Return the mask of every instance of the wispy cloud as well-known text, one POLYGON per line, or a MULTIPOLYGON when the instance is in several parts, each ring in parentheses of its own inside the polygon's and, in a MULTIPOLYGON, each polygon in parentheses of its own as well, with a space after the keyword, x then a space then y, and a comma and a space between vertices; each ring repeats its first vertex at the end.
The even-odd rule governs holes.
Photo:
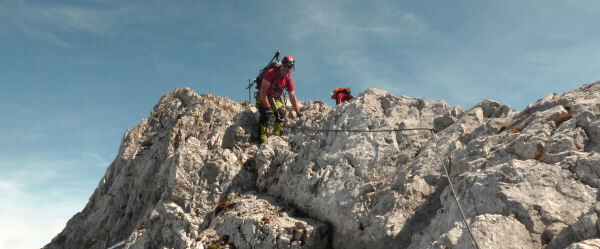
POLYGON ((112 159, 100 154, 92 152, 84 152, 81 154, 81 158, 85 158, 83 159, 90 164, 89 166, 101 169, 106 169, 107 167, 110 163, 112 159))
POLYGON ((344 79, 343 81, 352 86, 357 88, 354 92, 358 93, 356 90, 362 91, 367 88, 379 88, 394 93, 402 93, 403 86, 398 82, 399 80, 411 77, 404 73, 374 58, 364 51, 356 50, 347 50, 336 55, 333 61, 337 67, 336 71, 340 78, 344 79))
POLYGON ((64 197, 57 196, 53 194, 54 199, 46 196, 47 192, 43 193, 27 190, 26 179, 9 180, 2 178, 0 181, 0 218, 3 224, 0 228, 0 247, 18 249, 39 248, 50 242, 51 239, 60 232, 65 225, 67 220, 77 212, 83 208, 82 204, 86 198, 76 191, 63 191, 64 197), (75 194, 80 196, 66 198, 70 194, 75 194))
POLYGON ((55 187, 60 187, 69 184, 76 184, 87 181, 96 181, 99 179, 99 174, 103 173, 106 168, 110 163, 111 159, 106 156, 91 152, 83 152, 76 154, 59 154, 55 152, 50 152, 38 151, 35 153, 23 153, 19 155, 14 155, 0 154, 0 169, 3 173, 2 178, 24 180, 22 181, 40 185, 53 182, 60 183, 55 187), (98 179, 88 179, 92 175, 98 179), (61 182, 61 180, 65 180, 70 182, 61 182))
MULTIPOLYGON (((11 113, 10 114, 11 117, 18 116, 35 116, 39 113, 34 109, 28 106, 22 104, 14 103, 3 99, 1 100, 0 101, 0 113, 5 114, 11 113)), ((0 96, 4 95, 8 96, 12 93, 8 93, 4 92, 0 94, 0 96)))
POLYGON ((115 33, 115 28, 126 19, 122 18, 132 13, 132 10, 127 7, 103 6, 85 7, 61 4, 55 4, 47 3, 43 5, 38 5, 24 1, 15 1, 7 2, 0 2, 0 19, 3 24, 0 24, 0 30, 8 30, 13 29, 23 33, 35 39, 64 47, 71 47, 70 43, 63 37, 64 33, 73 32, 85 32, 98 35, 111 35, 115 33))
POLYGON ((539 70, 539 72, 561 73, 564 74, 575 71, 584 72, 597 72, 597 66, 600 62, 600 44, 596 43, 600 36, 595 34, 592 39, 579 41, 563 46, 551 49, 547 49, 542 51, 538 50, 523 54, 519 56, 519 62, 523 65, 531 65, 534 70, 539 70))
POLYGON ((285 43, 292 44, 291 49, 303 52, 302 56, 312 61, 321 61, 322 65, 332 69, 328 71, 334 78, 343 79, 340 83, 354 88, 356 92, 372 87, 386 90, 396 94, 401 94, 403 86, 399 81, 405 82, 413 78, 402 67, 401 61, 392 58, 397 51, 399 46, 415 44, 435 36, 426 21, 420 15, 404 10, 398 2, 384 0, 365 5, 354 5, 348 1, 327 1, 323 2, 309 1, 299 2, 290 9, 292 13, 285 12, 277 19, 286 20, 286 15, 290 16, 291 20, 288 26, 284 25, 289 31, 283 29, 281 33, 290 34, 285 43))
POLYGON ((46 244, 63 229, 68 219, 83 208, 92 191, 91 186, 95 186, 99 178, 87 176, 80 171, 87 171, 90 167, 82 167, 88 161, 104 161, 99 155, 84 155, 83 159, 66 160, 62 159, 54 160, 46 158, 28 159, 19 158, 9 159, 0 157, 0 165, 3 173, 0 177, 0 219, 4 223, 0 228, 0 248, 12 248, 16 249, 39 248, 46 244))
POLYGON ((326 2, 303 2, 294 8, 297 12, 292 15, 294 18, 290 28, 293 40, 303 43, 312 41, 321 45, 326 44, 341 48, 355 47, 361 43, 377 41, 382 42, 388 41, 413 42, 428 31, 428 27, 424 20, 415 14, 402 10, 388 1, 376 1, 366 9, 350 9, 346 1, 328 1, 326 2), (376 13, 375 15, 366 13, 376 13))

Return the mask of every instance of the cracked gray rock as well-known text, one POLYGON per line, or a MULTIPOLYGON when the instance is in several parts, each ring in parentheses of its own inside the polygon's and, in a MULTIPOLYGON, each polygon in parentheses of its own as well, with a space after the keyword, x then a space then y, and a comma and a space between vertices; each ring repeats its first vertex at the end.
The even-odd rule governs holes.
POLYGON ((600 174, 600 81, 565 93, 548 95, 520 112, 492 100, 484 100, 468 110, 448 106, 445 102, 394 96, 382 90, 368 89, 351 101, 332 107, 317 101, 302 103, 303 119, 290 118, 283 136, 271 138, 260 146, 256 144, 257 113, 254 107, 209 94, 200 95, 188 89, 177 89, 163 97, 146 120, 125 133, 119 152, 84 209, 70 220, 64 230, 43 248, 108 248, 114 245, 126 248, 475 248, 465 224, 470 226, 477 243, 486 248, 592 248, 600 235, 598 196, 600 174), (443 169, 447 169, 467 218, 464 224, 443 169), (427 128, 423 130, 401 130, 413 128, 427 128))
POLYGON ((314 219, 295 217, 295 209, 287 207, 268 196, 245 195, 234 199, 226 203, 218 216, 212 219, 211 223, 208 229, 202 232, 214 231, 218 234, 227 234, 229 243, 233 244, 240 249, 268 249, 272 248, 283 249, 297 249, 312 248, 319 249, 326 248, 328 241, 328 226, 325 224, 314 219))

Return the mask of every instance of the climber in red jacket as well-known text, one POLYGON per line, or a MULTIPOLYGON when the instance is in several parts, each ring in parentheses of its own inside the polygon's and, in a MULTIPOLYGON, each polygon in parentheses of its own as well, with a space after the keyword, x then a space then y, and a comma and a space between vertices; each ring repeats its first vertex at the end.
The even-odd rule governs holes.
POLYGON ((350 88, 336 88, 333 92, 331 98, 335 100, 336 100, 336 105, 338 105, 343 102, 353 99, 353 96, 351 95, 350 88))
POLYGON ((268 126, 268 121, 271 117, 275 117, 275 121, 273 127, 273 135, 280 136, 283 129, 286 115, 285 107, 282 96, 284 89, 288 92, 292 106, 298 117, 302 116, 294 89, 294 82, 291 75, 295 67, 295 59, 290 56, 285 56, 281 62, 281 66, 277 68, 272 68, 265 72, 261 82, 257 100, 257 106, 260 114, 259 121, 259 131, 261 142, 266 142, 268 136, 267 132, 268 126))

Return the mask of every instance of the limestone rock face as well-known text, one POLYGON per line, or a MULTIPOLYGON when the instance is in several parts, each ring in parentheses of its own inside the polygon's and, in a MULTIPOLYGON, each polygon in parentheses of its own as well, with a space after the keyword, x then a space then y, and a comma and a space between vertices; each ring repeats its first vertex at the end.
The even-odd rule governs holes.
MULTIPOLYGON (((478 245, 482 248, 506 248, 523 249, 536 248, 532 242, 524 225, 514 218, 498 215, 483 214, 473 218, 473 222, 471 226, 474 232, 473 233, 477 240, 478 245)), ((457 222, 451 230, 445 233, 433 244, 423 248, 476 248, 470 235, 467 231, 466 226, 461 222, 457 222)))
MULTIPOLYGON (((434 134, 427 130, 418 130, 383 132, 329 132, 325 130, 341 130, 376 131, 403 128, 431 128, 438 117, 457 117, 461 112, 458 108, 449 107, 443 102, 394 97, 380 90, 369 89, 354 101, 342 105, 326 114, 322 123, 314 126, 308 126, 303 122, 294 123, 289 128, 301 132, 290 132, 288 139, 274 138, 262 147, 257 156, 258 176, 258 186, 271 195, 280 197, 294 204, 317 219, 331 223, 334 228, 333 245, 338 248, 388 248, 409 245, 411 231, 424 224, 414 219, 418 208, 421 216, 435 211, 435 205, 440 201, 431 201, 441 190, 435 191, 439 184, 446 185, 440 180, 442 169, 431 142, 434 134)), ((485 118, 469 117, 464 122, 480 122, 485 118)))
POLYGON ((66 227, 46 248, 108 248, 124 240, 127 248, 203 248, 201 241, 196 241, 197 235, 211 220, 217 206, 228 200, 230 194, 252 189, 255 179, 251 172, 242 169, 257 146, 248 142, 253 131, 254 113, 252 109, 235 102, 212 95, 199 95, 188 89, 178 89, 162 97, 148 119, 125 133, 118 156, 108 169, 84 210, 74 216, 68 223, 66 227), (247 145, 243 149, 238 143, 247 145))
POLYGON ((567 249, 595 249, 600 248, 600 239, 590 239, 592 240, 587 240, 577 243, 571 245, 566 248, 567 249))
POLYGON ((272 198, 267 196, 263 198, 251 195, 252 196, 242 196, 223 205, 219 215, 212 220, 208 230, 203 231, 206 233, 212 230, 219 234, 225 234, 229 237, 228 241, 241 249, 246 248, 270 248, 284 249, 287 248, 318 248, 316 249, 326 248, 328 241, 328 226, 321 222, 312 219, 295 217, 295 209, 276 204, 277 202, 272 198))
POLYGON ((467 110, 449 106, 445 102, 394 96, 382 90, 368 89, 351 101, 332 107, 317 101, 302 103, 303 119, 289 117, 283 137, 271 137, 262 145, 257 144, 257 110, 252 106, 238 103, 213 95, 199 95, 188 89, 177 89, 163 97, 146 120, 125 133, 119 152, 84 209, 70 220, 64 230, 43 248, 415 248, 475 248, 468 225, 476 242, 483 248, 595 248, 600 233, 598 191, 600 184, 600 81, 562 94, 550 94, 520 112, 493 100, 485 100, 467 110), (452 183, 467 220, 465 224, 448 181, 452 183))

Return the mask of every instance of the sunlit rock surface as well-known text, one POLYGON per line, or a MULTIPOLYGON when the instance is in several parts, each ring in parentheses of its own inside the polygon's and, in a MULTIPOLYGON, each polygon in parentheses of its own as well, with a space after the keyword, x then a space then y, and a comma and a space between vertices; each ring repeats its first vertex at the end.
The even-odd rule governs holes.
POLYGON ((286 130, 282 137, 271 137, 265 144, 257 145, 257 111, 254 107, 209 94, 200 95, 189 89, 177 89, 163 96, 146 120, 125 133, 119 152, 87 204, 45 248, 386 248, 476 248, 453 196, 444 168, 447 168, 475 240, 483 248, 597 248, 600 235, 598 192, 600 185, 600 83, 593 83, 563 94, 550 94, 520 112, 491 100, 484 100, 470 109, 448 106, 445 102, 394 96, 382 90, 368 89, 351 101, 332 108, 318 101, 302 103, 303 118, 288 117, 286 130))

